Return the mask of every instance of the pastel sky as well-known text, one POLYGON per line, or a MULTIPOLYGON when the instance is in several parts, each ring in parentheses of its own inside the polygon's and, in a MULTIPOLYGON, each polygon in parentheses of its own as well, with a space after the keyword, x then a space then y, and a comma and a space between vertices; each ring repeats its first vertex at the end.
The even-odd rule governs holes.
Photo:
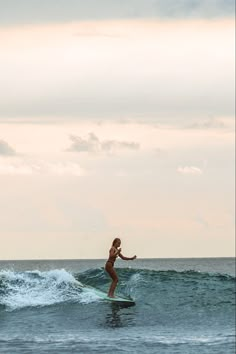
POLYGON ((122 251, 127 256, 135 254, 139 257, 220 257, 234 256, 235 100, 235 36, 234 1, 228 0, 135 0, 100 0, 56 0, 43 1, 33 0, 0 0, 0 259, 106 258, 113 238, 119 236, 122 240, 122 251))

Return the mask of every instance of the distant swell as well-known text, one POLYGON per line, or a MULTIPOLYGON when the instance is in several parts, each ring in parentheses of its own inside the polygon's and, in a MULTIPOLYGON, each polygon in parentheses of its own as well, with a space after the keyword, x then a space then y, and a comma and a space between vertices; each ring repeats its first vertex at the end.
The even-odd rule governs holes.
MULTIPOLYGON (((213 311, 232 311, 232 305, 235 306, 235 278, 229 275, 219 274, 211 274, 192 271, 177 272, 172 270, 166 271, 158 271, 142 269, 119 268, 117 271, 119 275, 119 283, 118 292, 126 295, 130 295, 142 306, 152 305, 161 312, 165 309, 166 312, 176 311, 176 308, 181 313, 183 307, 188 307, 189 311, 198 309, 204 309, 210 313, 213 311)), ((42 272, 37 270, 33 271, 18 272, 6 270, 0 271, 0 307, 9 310, 14 310, 26 307, 34 307, 51 306, 60 303, 77 303, 88 304, 95 301, 99 301, 91 287, 97 288, 106 292, 110 282, 110 280, 103 268, 91 269, 82 273, 72 274, 63 269, 58 269, 42 272)))

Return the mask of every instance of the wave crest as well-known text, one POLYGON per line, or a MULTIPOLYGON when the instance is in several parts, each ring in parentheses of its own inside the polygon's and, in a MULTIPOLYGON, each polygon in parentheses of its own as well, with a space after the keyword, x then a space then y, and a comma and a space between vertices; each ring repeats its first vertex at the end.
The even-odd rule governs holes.
MULTIPOLYGON (((170 309, 174 306, 182 306, 187 304, 192 307, 225 308, 232 306, 235 300, 235 277, 224 274, 211 274, 192 271, 177 272, 173 270, 161 271, 143 269, 123 268, 118 268, 119 280, 118 293, 125 295, 129 295, 142 304, 155 304, 160 307, 168 305, 170 309)), ((82 273, 73 274, 63 269, 57 269, 43 272, 38 270, 21 272, 6 270, 0 271, 0 305, 8 310, 12 310, 29 307, 54 305, 60 303, 90 303, 99 300, 92 288, 97 288, 105 292, 107 291, 110 281, 109 277, 102 267, 95 269, 90 269, 82 273)))

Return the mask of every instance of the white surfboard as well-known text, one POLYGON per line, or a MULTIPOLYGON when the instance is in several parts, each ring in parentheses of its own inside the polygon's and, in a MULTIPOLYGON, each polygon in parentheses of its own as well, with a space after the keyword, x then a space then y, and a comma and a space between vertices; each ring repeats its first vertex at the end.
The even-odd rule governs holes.
POLYGON ((134 305, 135 303, 135 301, 134 300, 130 298, 126 298, 118 296, 116 296, 113 298, 107 296, 107 294, 97 289, 93 288, 94 293, 99 297, 104 300, 109 301, 120 304, 127 304, 134 305))

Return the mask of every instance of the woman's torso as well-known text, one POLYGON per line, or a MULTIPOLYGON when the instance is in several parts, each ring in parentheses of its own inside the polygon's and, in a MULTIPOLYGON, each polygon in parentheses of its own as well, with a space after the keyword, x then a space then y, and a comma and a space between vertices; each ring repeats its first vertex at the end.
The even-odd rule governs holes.
POLYGON ((113 256, 109 255, 109 257, 107 261, 108 262, 112 263, 113 266, 115 262, 118 255, 111 255, 113 256))

